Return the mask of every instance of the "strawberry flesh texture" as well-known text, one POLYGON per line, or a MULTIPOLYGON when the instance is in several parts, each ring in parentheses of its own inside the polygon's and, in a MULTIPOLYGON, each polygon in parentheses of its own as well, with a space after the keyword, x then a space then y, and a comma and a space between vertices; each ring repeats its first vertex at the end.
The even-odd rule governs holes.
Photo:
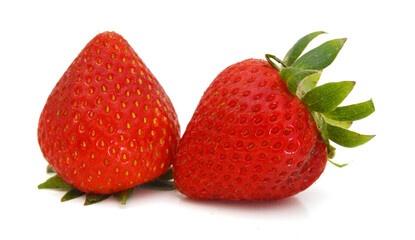
POLYGON ((184 194, 194 198, 236 200, 262 200, 279 199, 291 196, 307 188, 318 179, 325 167, 327 159, 326 154, 326 146, 321 138, 313 118, 303 103, 288 91, 286 85, 279 77, 279 72, 270 66, 266 61, 253 59, 249 59, 242 62, 232 65, 220 73, 205 92, 180 142, 177 156, 173 162, 175 182, 176 187, 184 194))
POLYGON ((166 171, 169 167, 179 139, 180 129, 175 111, 170 100, 157 80, 122 36, 112 32, 107 32, 98 35, 88 43, 61 78, 51 93, 39 118, 38 139, 44 157, 63 180, 84 192, 106 194, 120 191, 154 179, 166 171))

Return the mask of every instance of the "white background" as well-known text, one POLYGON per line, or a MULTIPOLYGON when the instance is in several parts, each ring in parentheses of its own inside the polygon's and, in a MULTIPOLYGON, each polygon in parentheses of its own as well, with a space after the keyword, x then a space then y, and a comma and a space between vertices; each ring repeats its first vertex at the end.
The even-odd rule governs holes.
POLYGON ((0 6, 0 188, 0 239, 89 239, 94 238, 145 239, 318 239, 414 239, 414 147, 414 60, 415 18, 411 1, 208 1, 146 1, 70 1, 1 1, 0 6), (97 34, 106 30, 118 32, 125 37, 161 83, 170 97, 178 114, 183 133, 203 92, 219 72, 229 65, 248 58, 264 58, 265 53, 274 54, 282 58, 296 40, 308 33, 321 30, 329 33, 314 40, 309 49, 330 39, 344 37, 348 40, 336 60, 323 74, 321 82, 353 80, 358 82, 345 104, 361 102, 373 98, 377 111, 368 118, 353 124, 352 130, 377 136, 364 146, 353 149, 338 149, 335 161, 342 163, 351 162, 349 166, 339 169, 329 164, 321 178, 306 191, 288 199, 271 202, 223 202, 191 200, 176 191, 162 192, 137 190, 124 207, 112 198, 93 206, 83 207, 83 198, 63 203, 58 200, 64 193, 37 189, 37 185, 49 177, 45 172, 46 163, 37 144, 37 121, 46 99, 55 84, 86 43, 97 34))

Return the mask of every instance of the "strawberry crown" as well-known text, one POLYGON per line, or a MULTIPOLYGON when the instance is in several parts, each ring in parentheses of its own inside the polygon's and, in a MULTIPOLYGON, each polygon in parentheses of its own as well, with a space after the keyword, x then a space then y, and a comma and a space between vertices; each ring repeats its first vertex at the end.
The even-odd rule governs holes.
POLYGON ((376 135, 364 135, 348 130, 353 121, 359 120, 368 116, 374 112, 375 108, 372 99, 361 103, 345 106, 338 107, 352 90, 356 82, 351 81, 332 82, 317 86, 318 82, 323 70, 332 63, 345 43, 346 38, 336 39, 330 40, 302 55, 301 54, 310 42, 319 35, 326 32, 318 31, 309 34, 298 40, 282 60, 270 54, 265 55, 271 66, 280 71, 280 76, 282 80, 286 82, 288 90, 294 95, 300 98, 307 107, 313 116, 322 137, 327 147, 329 161, 340 168, 348 164, 338 164, 331 161, 335 154, 335 149, 330 143, 331 141, 341 146, 350 148, 359 146, 367 142, 376 135))

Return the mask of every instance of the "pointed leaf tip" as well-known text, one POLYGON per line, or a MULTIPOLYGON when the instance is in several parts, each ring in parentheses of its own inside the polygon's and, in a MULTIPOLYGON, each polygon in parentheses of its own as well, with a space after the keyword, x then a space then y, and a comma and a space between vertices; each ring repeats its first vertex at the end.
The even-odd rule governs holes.
POLYGON ((355 81, 343 81, 341 82, 337 82, 327 83, 317 87, 313 89, 306 93, 302 99, 303 102, 312 110, 320 113, 324 113, 332 111, 345 99, 355 86, 355 81))
POLYGON ((301 68, 305 69, 322 70, 330 65, 334 60, 337 56, 346 41, 346 38, 342 38, 340 39, 336 39, 328 41, 313 49, 306 53, 293 63, 293 67, 301 68))
POLYGON ((364 144, 371 140, 376 135, 365 135, 350 131, 350 130, 343 129, 343 128, 327 124, 327 133, 330 140, 344 147, 353 148, 364 144))
POLYGON ((298 58, 302 53, 304 50, 313 39, 319 35, 322 34, 327 33, 323 31, 316 31, 305 36, 298 40, 294 45, 287 53, 283 60, 286 64, 287 66, 291 66, 298 58))

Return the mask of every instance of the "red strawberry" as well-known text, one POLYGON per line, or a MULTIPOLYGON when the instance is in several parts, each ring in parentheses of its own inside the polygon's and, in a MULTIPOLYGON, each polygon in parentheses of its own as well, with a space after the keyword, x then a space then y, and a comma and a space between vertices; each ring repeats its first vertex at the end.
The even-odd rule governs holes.
POLYGON ((190 197, 205 199, 251 200, 279 199, 291 196, 306 189, 319 178, 325 168, 327 157, 333 157, 334 148, 329 144, 329 139, 343 146, 353 147, 369 141, 373 136, 358 134, 345 129, 351 121, 361 119, 374 111, 372 101, 344 107, 337 107, 344 99, 354 86, 354 82, 330 83, 315 87, 322 70, 332 62, 344 44, 345 39, 338 39, 327 42, 298 58, 311 40, 323 32, 315 32, 300 39, 288 53, 283 62, 272 55, 267 55, 268 62, 263 60, 249 59, 230 66, 218 75, 205 92, 180 142, 177 154, 173 162, 175 185, 179 191, 190 197), (281 63, 281 68, 275 61, 281 63))
POLYGON ((168 169, 179 140, 180 130, 175 110, 169 98, 158 81, 124 38, 115 32, 105 32, 92 39, 75 59, 53 89, 40 116, 38 130, 38 139, 41 150, 45 158, 63 181, 81 191, 87 193, 108 194, 118 192, 152 180, 158 177, 168 169))

